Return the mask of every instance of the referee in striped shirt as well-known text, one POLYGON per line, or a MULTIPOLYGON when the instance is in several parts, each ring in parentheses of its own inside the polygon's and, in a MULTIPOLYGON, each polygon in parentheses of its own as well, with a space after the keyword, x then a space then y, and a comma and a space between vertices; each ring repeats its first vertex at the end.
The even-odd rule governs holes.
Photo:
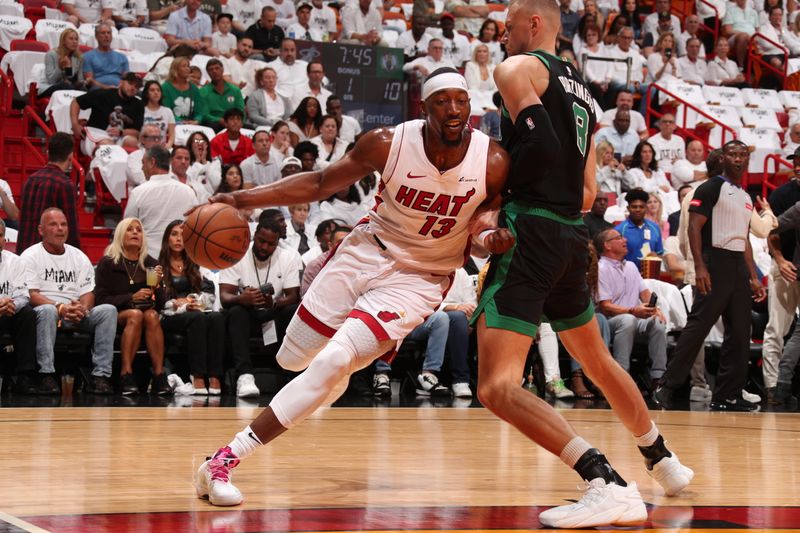
POLYGON ((742 399, 741 391, 746 383, 749 354, 752 298, 762 302, 767 295, 756 272, 749 240, 749 226, 754 206, 749 194, 741 187, 741 179, 749 164, 749 148, 740 141, 730 141, 723 146, 723 174, 709 179, 698 187, 690 204, 688 233, 690 248, 695 261, 696 281, 692 308, 661 382, 654 394, 654 401, 664 409, 672 409, 674 391, 685 382, 698 352, 716 321, 722 316, 725 331, 719 368, 710 406, 713 411, 756 411, 759 406, 742 399))

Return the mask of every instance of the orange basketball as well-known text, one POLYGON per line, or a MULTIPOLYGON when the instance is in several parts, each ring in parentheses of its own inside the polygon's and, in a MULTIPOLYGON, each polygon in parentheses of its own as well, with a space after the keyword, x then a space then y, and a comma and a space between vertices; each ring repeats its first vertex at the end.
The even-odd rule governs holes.
POLYGON ((224 203, 215 203, 202 206, 190 214, 183 226, 183 243, 188 254, 194 262, 201 266, 214 270, 228 268, 237 263, 247 252, 250 242, 249 224, 242 214, 236 209, 224 203))

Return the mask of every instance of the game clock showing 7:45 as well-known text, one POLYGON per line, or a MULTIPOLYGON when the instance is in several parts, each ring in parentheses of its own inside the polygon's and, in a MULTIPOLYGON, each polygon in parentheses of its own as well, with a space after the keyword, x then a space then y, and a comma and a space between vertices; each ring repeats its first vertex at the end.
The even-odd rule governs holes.
POLYGON ((395 125, 405 120, 406 95, 402 70, 403 62, 402 49, 301 41, 297 41, 299 58, 305 61, 320 60, 325 67, 325 73, 330 83, 328 87, 331 92, 341 97, 344 113, 352 116, 359 120, 364 131, 379 127, 395 125))

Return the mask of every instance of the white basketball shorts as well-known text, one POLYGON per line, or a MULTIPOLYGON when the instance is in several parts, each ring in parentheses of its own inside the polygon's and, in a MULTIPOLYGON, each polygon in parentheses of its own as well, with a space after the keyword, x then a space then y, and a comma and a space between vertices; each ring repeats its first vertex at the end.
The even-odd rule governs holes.
POLYGON ((440 305, 452 282, 453 275, 438 275, 411 269, 398 263, 384 250, 366 224, 362 224, 354 229, 339 246, 332 257, 313 281, 298 310, 298 317, 321 334, 331 337, 349 316, 363 321, 379 340, 402 340, 440 305))

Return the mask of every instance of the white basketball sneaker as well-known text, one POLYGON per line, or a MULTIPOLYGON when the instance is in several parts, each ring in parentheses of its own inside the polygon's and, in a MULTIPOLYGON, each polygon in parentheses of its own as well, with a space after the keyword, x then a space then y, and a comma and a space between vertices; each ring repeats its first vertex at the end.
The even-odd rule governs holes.
POLYGON ((212 505, 219 506, 232 506, 241 504, 244 498, 238 488, 231 483, 231 469, 238 465, 240 461, 231 451, 230 447, 226 446, 217 451, 212 458, 204 462, 196 473, 194 482, 198 497, 209 500, 212 505))
POLYGON ((668 496, 673 496, 677 494, 689 485, 694 476, 693 470, 681 464, 676 454, 672 452, 672 456, 664 458, 654 465, 652 470, 647 469, 648 475, 658 482, 664 488, 665 492, 668 496))
POLYGON ((603 526, 622 526, 637 525, 646 521, 648 516, 644 503, 635 483, 630 483, 626 488, 614 483, 607 484, 602 478, 597 478, 587 483, 587 490, 579 501, 573 504, 556 507, 543 512, 538 517, 543 526, 559 528, 581 528, 603 526))

